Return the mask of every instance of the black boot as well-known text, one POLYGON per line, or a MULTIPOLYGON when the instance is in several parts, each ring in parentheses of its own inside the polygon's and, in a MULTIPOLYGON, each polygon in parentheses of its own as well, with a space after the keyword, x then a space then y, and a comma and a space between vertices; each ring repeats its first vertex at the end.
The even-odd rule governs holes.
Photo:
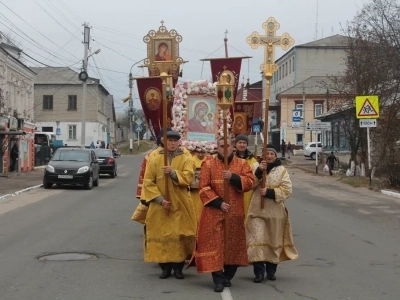
POLYGON ((172 266, 170 263, 161 263, 159 264, 162 270, 162 272, 160 276, 158 277, 161 279, 165 279, 170 277, 171 276, 172 266))
POLYGON ((214 290, 215 292, 219 292, 219 293, 223 292, 224 288, 224 285, 222 284, 216 284, 214 290))
POLYGON ((184 279, 184 276, 182 272, 184 265, 185 262, 181 262, 179 263, 173 263, 172 266, 174 271, 174 275, 176 279, 184 279))
POLYGON ((253 282, 256 283, 260 283, 264 280, 264 276, 259 274, 257 274, 254 279, 253 282))

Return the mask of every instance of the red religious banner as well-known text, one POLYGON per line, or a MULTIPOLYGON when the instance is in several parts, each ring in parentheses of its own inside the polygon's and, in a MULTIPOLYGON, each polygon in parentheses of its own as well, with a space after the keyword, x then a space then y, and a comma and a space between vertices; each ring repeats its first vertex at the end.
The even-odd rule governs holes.
POLYGON ((236 101, 233 106, 234 106, 234 118, 233 131, 235 135, 240 134, 249 134, 252 132, 252 128, 254 115, 254 108, 256 103, 261 103, 261 101, 236 101))
POLYGON ((238 88, 241 68, 242 59, 249 58, 251 57, 228 57, 226 58, 216 58, 204 59, 201 61, 210 61, 211 69, 212 76, 213 82, 218 81, 219 76, 225 71, 229 71, 229 76, 233 76, 234 82, 235 80, 234 97, 235 101, 238 88))
MULTIPOLYGON (((155 138, 159 133, 163 123, 162 102, 162 83, 161 78, 157 77, 145 77, 141 78, 136 78, 139 96, 148 127, 155 138)), ((172 102, 169 102, 168 105, 167 115, 168 120, 171 120, 171 112, 172 102)), ((167 126, 171 126, 169 121, 167 126)))

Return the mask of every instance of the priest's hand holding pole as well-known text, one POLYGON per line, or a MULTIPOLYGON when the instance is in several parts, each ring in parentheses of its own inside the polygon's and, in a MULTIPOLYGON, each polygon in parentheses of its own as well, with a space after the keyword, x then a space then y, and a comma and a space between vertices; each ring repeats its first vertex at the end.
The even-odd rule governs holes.
POLYGON ((169 175, 171 173, 172 169, 170 166, 164 166, 162 167, 164 174, 169 175))
POLYGON ((228 212, 230 208, 230 205, 228 203, 224 202, 221 204, 221 210, 225 212, 228 212))
POLYGON ((163 208, 167 210, 169 210, 171 205, 171 202, 170 202, 165 199, 163 199, 161 205, 162 203, 163 208))
POLYGON ((228 170, 224 170, 223 173, 223 178, 226 180, 230 180, 232 176, 232 173, 228 170))

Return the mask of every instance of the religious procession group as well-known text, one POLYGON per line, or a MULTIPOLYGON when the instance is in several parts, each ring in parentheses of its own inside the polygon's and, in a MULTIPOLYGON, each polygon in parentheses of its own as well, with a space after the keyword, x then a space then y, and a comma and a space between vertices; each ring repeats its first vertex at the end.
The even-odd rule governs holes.
POLYGON ((249 138, 241 133, 233 140, 227 137, 228 171, 224 167, 224 138, 217 140, 217 153, 205 153, 200 149, 195 150, 193 154, 186 149, 179 146, 180 134, 174 131, 167 131, 167 141, 163 140, 162 129, 157 141, 158 148, 146 156, 143 162, 137 192, 140 202, 131 219, 144 224, 144 262, 158 263, 162 270, 159 278, 165 279, 173 275, 178 279, 184 279, 183 271, 185 260, 189 260, 188 267, 196 266, 198 273, 211 273, 215 292, 221 292, 232 285, 231 281, 240 266, 253 265, 255 276, 253 282, 262 283, 265 275, 268 280, 276 280, 277 264, 283 261, 298 259, 298 254, 293 242, 291 225, 284 201, 292 194, 292 186, 288 172, 277 157, 277 152, 272 145, 268 145, 266 151, 266 160, 258 161, 247 148, 249 138), (164 151, 168 151, 168 166, 164 165, 164 151), (196 171, 200 170, 198 185, 194 178, 196 171), (265 188, 261 188, 260 183, 265 173, 265 188))

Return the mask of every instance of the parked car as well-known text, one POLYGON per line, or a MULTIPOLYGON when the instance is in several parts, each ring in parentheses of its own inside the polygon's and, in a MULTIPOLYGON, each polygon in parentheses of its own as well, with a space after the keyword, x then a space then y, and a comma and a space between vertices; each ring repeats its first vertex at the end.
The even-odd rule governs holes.
POLYGON ((316 153, 321 154, 319 153, 323 153, 323 148, 321 142, 315 143, 317 142, 310 142, 308 143, 307 143, 303 152, 305 157, 309 157, 314 160, 316 159, 316 153), (317 148, 316 145, 316 144, 318 144, 317 148))
POLYGON ((95 153, 97 157, 97 161, 99 162, 100 172, 100 174, 109 174, 114 179, 117 175, 117 163, 112 150, 108 149, 94 149, 95 153))
POLYGON ((64 184, 73 185, 83 185, 85 188, 90 190, 94 186, 98 186, 99 182, 99 163, 93 149, 75 148, 58 148, 56 151, 47 165, 46 164, 43 181, 44 188, 49 189, 55 184, 60 185, 64 184))

